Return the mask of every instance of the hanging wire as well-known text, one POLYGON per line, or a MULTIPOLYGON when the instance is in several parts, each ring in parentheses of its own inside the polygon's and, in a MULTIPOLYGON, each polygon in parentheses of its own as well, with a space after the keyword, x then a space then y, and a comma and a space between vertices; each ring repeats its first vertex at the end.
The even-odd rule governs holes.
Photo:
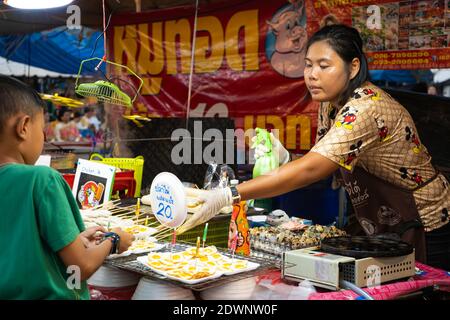
POLYGON ((104 33, 103 31, 104 45, 104 53, 103 57, 95 69, 96 71, 99 70, 103 62, 105 62, 107 59, 107 50, 106 46, 107 46, 106 27, 106 11, 105 0, 102 0, 103 16, 103 27, 104 33))
POLYGON ((107 50, 107 46, 106 29, 107 29, 106 22, 106 13, 105 0, 102 1, 103 5, 103 27, 104 33, 103 31, 104 37, 104 58, 106 61, 107 50))
MULTIPOLYGON (((104 26, 103 32, 96 38, 93 49, 91 53, 89 58, 92 58, 94 54, 96 49, 97 49, 97 45, 99 40, 102 36, 105 37, 105 35, 109 27, 111 20, 112 16, 114 13, 116 9, 114 9, 110 14, 105 28, 104 26)), ((106 52, 105 53, 106 55, 106 52)))
POLYGON ((194 60, 195 56, 196 40, 197 23, 198 9, 198 0, 196 0, 195 10, 194 25, 193 36, 191 52, 191 60, 190 71, 188 89, 187 114, 186 112, 186 130, 188 129, 189 117, 191 102, 192 82, 194 67, 194 60))

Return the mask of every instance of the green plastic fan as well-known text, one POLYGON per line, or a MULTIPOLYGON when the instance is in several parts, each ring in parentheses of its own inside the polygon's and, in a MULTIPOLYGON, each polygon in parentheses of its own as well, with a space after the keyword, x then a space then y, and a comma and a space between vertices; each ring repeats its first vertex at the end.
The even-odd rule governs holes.
POLYGON ((133 103, 136 99, 143 85, 143 80, 135 73, 127 67, 104 59, 96 58, 91 58, 82 61, 80 66, 75 85, 75 92, 81 96, 88 97, 94 97, 99 101, 131 108, 133 103), (110 64, 116 66, 126 69, 131 74, 141 81, 137 90, 131 83, 126 81, 136 92, 133 98, 132 98, 125 93, 115 84, 109 81, 101 80, 90 83, 78 83, 84 63, 95 60, 100 60, 100 63, 96 66, 97 71, 102 63, 110 64))

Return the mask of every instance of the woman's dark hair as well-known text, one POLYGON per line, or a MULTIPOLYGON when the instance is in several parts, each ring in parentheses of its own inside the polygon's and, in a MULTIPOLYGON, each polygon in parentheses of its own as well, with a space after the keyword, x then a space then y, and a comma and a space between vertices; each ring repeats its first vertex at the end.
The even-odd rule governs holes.
POLYGON ((347 88, 341 94, 338 100, 339 104, 342 105, 346 103, 354 91, 370 78, 368 68, 367 60, 363 51, 363 42, 358 32, 355 28, 340 24, 325 26, 314 34, 309 40, 307 46, 307 51, 311 45, 319 41, 326 41, 331 47, 341 58, 345 63, 350 64, 354 58, 358 58, 360 61, 360 69, 357 75, 349 81, 347 88))
POLYGON ((22 112, 32 117, 40 111, 44 109, 46 105, 36 91, 26 84, 14 78, 8 76, 0 75, 0 133, 2 133, 5 124, 8 119, 21 112, 22 112))

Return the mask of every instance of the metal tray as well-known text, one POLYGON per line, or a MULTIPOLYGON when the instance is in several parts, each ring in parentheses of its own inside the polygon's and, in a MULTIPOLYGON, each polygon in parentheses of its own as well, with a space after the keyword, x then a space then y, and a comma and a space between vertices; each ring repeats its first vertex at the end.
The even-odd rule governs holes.
MULTIPOLYGON (((197 291, 201 291, 222 285, 262 274, 270 270, 279 269, 279 264, 276 260, 253 256, 237 256, 239 259, 254 262, 260 264, 260 267, 255 270, 240 273, 233 275, 224 275, 218 278, 209 280, 196 284, 187 284, 174 280, 169 279, 166 277, 154 272, 149 268, 136 261, 136 257, 143 256, 147 254, 141 254, 139 255, 132 255, 118 259, 105 261, 105 264, 111 266, 121 269, 134 272, 151 278, 171 283, 171 284, 197 291)), ((179 243, 175 246, 174 251, 182 251, 190 247, 194 246, 194 244, 179 243)), ((231 254, 223 249, 218 248, 218 252, 226 256, 231 257, 231 254)), ((171 250, 171 246, 165 246, 167 247, 158 252, 167 252, 171 250)))

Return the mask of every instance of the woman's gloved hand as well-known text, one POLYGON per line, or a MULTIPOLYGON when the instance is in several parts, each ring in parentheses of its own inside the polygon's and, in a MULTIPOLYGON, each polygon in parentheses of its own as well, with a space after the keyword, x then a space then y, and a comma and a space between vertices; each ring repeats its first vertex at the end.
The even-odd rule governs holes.
POLYGON ((228 187, 226 188, 220 188, 212 190, 205 190, 189 188, 185 188, 187 197, 197 199, 198 205, 200 208, 182 225, 177 229, 177 234, 181 234, 197 226, 206 222, 218 214, 223 207, 229 206, 233 204, 231 191, 228 187))
MULTIPOLYGON (((271 131, 270 136, 270 137, 272 145, 272 150, 278 160, 279 166, 281 166, 289 162, 290 158, 290 154, 289 153, 284 147, 278 139, 274 136, 272 132, 271 131)), ((262 156, 269 151, 265 145, 265 143, 255 144, 257 138, 256 136, 251 139, 252 144, 252 148, 254 148, 255 152, 254 156, 255 160, 262 156)))

